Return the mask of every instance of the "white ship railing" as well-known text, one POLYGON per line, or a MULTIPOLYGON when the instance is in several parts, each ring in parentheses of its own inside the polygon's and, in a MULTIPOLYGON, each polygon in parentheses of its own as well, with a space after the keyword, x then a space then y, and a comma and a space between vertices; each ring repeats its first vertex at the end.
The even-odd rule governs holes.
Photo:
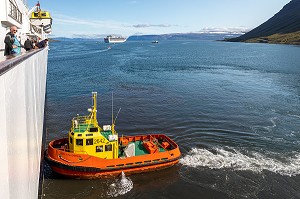
POLYGON ((46 87, 46 82, 48 49, 46 48, 25 52, 18 56, 7 56, 0 59, 0 126, 1 130, 0 149, 1 158, 0 171, 0 198, 18 198, 27 199, 38 198, 39 186, 43 184, 39 182, 40 177, 41 163, 41 156, 43 152, 42 142, 43 144, 44 111, 46 87))
MULTIPOLYGON (((22 52, 21 54, 17 55, 11 55, 0 57, 0 76, 5 73, 9 71, 11 69, 16 66, 23 61, 34 55, 44 49, 33 49, 30 51, 22 52)), ((44 50, 49 50, 47 49, 46 49, 44 50)), ((48 48, 47 46, 46 48, 48 48)))

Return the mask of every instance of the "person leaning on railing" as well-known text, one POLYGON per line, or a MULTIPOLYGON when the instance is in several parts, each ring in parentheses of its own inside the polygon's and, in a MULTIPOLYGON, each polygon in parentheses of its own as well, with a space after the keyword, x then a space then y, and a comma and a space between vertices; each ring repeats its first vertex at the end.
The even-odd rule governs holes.
POLYGON ((43 40, 40 42, 36 44, 35 48, 43 48, 47 46, 48 40, 49 39, 44 39, 46 40, 43 40))
POLYGON ((27 39, 24 43, 24 47, 26 51, 28 51, 32 49, 33 49, 33 43, 31 39, 27 38, 27 39))
POLYGON ((16 36, 17 31, 17 27, 16 26, 12 26, 11 28, 10 26, 10 32, 7 33, 5 39, 4 38, 5 48, 4 55, 20 54, 21 52, 21 45, 16 36))

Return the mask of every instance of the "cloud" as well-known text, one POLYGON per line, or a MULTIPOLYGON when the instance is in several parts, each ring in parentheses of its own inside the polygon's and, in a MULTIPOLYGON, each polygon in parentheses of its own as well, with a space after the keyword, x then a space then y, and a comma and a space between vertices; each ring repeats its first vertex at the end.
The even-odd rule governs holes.
POLYGON ((65 19, 59 18, 55 18, 55 23, 63 25, 79 25, 96 26, 100 26, 100 27, 105 25, 105 22, 104 21, 98 22, 96 23, 89 20, 88 21, 79 19, 71 19, 63 18, 65 19))
POLYGON ((107 34, 72 34, 72 37, 75 38, 94 38, 92 39, 99 38, 103 38, 107 36, 107 34))
POLYGON ((106 35, 115 34, 130 35, 135 32, 134 29, 131 24, 126 23, 118 21, 110 20, 102 20, 88 19, 84 19, 66 15, 55 13, 52 14, 53 20, 53 33, 60 36, 69 37, 78 37, 79 34, 80 35, 88 35, 101 34, 106 35), (74 34, 78 34, 78 35, 74 35, 74 34))
POLYGON ((57 14, 53 16, 53 20, 55 21, 55 24, 66 25, 83 25, 101 28, 122 28, 130 26, 127 24, 110 20, 89 20, 81 19, 69 16, 58 14, 57 14))
POLYGON ((213 27, 206 27, 196 32, 203 33, 225 33, 238 34, 245 33, 250 31, 250 29, 240 26, 242 27, 217 27, 219 28, 213 27))
POLYGON ((53 29, 57 35, 68 35, 69 37, 74 36, 74 34, 84 35, 87 34, 91 35, 96 33, 99 34, 107 34, 105 35, 114 34, 131 35, 137 32, 143 32, 148 34, 161 33, 164 27, 165 32, 170 32, 165 30, 167 29, 171 31, 170 29, 179 25, 167 24, 148 24, 144 23, 136 24, 117 21, 111 20, 106 20, 84 19, 57 13, 54 13, 53 16, 54 25, 53 29), (135 31, 138 29, 140 31, 135 31))
POLYGON ((136 1, 132 0, 134 1, 129 1, 128 4, 136 4, 138 2, 136 1))
POLYGON ((132 35, 142 35, 146 33, 141 32, 137 32, 132 35))
POLYGON ((71 25, 69 24, 76 25, 84 25, 97 27, 114 28, 150 28, 154 27, 161 28, 175 27, 179 25, 165 24, 133 24, 125 23, 109 20, 86 20, 73 17, 59 14, 58 14, 54 16, 54 19, 55 23, 65 25, 71 25))
POLYGON ((163 24, 135 24, 137 25, 132 25, 132 27, 137 28, 142 28, 155 27, 159 27, 163 28, 168 27, 173 27, 178 25, 163 24))

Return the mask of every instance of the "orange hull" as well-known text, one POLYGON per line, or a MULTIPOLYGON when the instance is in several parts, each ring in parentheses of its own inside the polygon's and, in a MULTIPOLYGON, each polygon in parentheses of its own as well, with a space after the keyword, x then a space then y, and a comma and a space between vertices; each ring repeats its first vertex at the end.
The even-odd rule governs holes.
POLYGON ((105 159, 85 154, 75 154, 64 149, 64 146, 68 143, 68 139, 66 138, 50 142, 45 155, 46 160, 52 169, 55 172, 68 177, 77 178, 84 178, 89 179, 106 177, 119 175, 123 171, 126 175, 130 174, 146 172, 163 169, 174 165, 178 163, 181 154, 178 145, 168 137, 166 135, 158 134, 153 135, 129 136, 119 138, 119 142, 126 140, 128 142, 142 141, 150 138, 162 139, 166 141, 162 144, 168 145, 169 149, 162 152, 151 153, 129 157, 123 157, 115 159, 105 159))

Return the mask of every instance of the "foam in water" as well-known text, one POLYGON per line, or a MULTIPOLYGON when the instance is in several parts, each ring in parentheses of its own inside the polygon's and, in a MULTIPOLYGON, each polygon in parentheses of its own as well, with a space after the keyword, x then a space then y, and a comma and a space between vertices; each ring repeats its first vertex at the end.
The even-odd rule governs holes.
POLYGON ((130 178, 126 177, 123 171, 120 179, 118 179, 113 183, 109 186, 109 191, 108 189, 107 195, 111 197, 116 197, 120 195, 123 195, 130 191, 133 187, 133 183, 130 178))
POLYGON ((229 148, 229 150, 218 148, 214 148, 214 153, 210 151, 205 149, 201 149, 193 148, 186 156, 180 159, 180 163, 183 165, 193 167, 208 167, 212 169, 222 169, 224 168, 238 170, 250 170, 254 172, 261 172, 264 170, 266 170, 283 175, 291 176, 295 176, 300 174, 300 154, 298 154, 293 157, 287 157, 284 162, 271 158, 257 152, 253 152, 247 155, 244 154, 235 149, 229 148))
POLYGON ((299 115, 291 114, 287 114, 293 117, 300 118, 300 116, 299 115))

